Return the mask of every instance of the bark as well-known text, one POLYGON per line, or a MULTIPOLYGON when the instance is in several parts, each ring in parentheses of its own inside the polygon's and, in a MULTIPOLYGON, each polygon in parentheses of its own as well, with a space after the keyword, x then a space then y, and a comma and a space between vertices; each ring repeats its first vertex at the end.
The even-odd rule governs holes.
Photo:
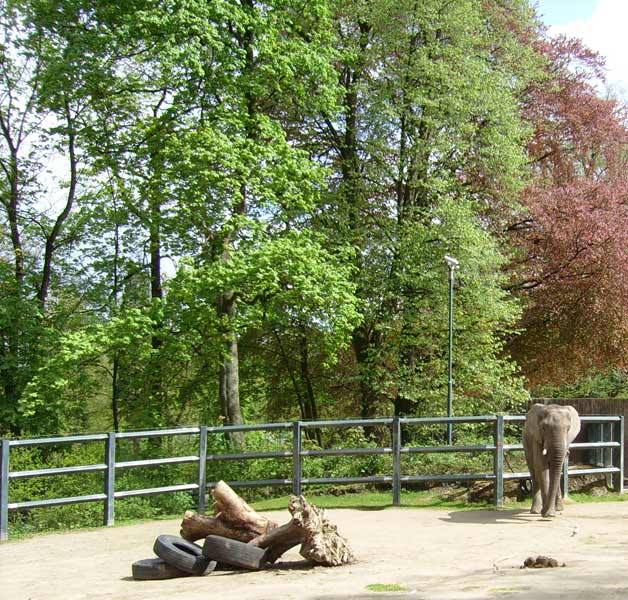
MULTIPOLYGON (((304 419, 315 421, 319 419, 315 395, 310 372, 309 350, 307 337, 305 331, 301 337, 300 360, 301 378, 305 392, 305 412, 304 419)), ((305 430, 307 438, 315 440, 319 447, 323 446, 321 430, 317 428, 313 430, 309 429, 305 430)))
POLYGON ((371 349, 376 348, 379 341, 379 337, 376 333, 372 335, 367 325, 361 325, 352 333, 352 346, 360 374, 360 414, 361 418, 372 418, 377 412, 380 397, 371 380, 369 360, 369 356, 371 349))
POLYGON ((20 284, 24 281, 25 274, 24 267, 24 257, 18 218, 18 208, 20 197, 19 187, 20 183, 20 174, 18 154, 21 138, 14 139, 11 125, 9 121, 9 116, 3 114, 0 110, 0 131, 9 149, 9 158, 6 164, 2 163, 2 169, 9 184, 8 197, 2 201, 6 211, 13 251, 15 280, 20 284))
POLYGON ((267 557, 268 562, 273 562, 284 552, 291 547, 301 544, 300 553, 303 557, 317 564, 325 566, 337 566, 354 562, 354 555, 346 539, 338 533, 336 525, 330 522, 326 515, 325 511, 309 504, 303 496, 292 496, 290 501, 289 510, 292 516, 292 520, 286 524, 254 539, 251 543, 262 548, 268 548, 267 557))
MULTIPOLYGON (((219 369, 219 395, 222 411, 228 425, 242 425, 244 421, 242 415, 239 394, 239 356, 237 335, 235 331, 227 331, 226 336, 225 355, 219 369)), ((235 296, 231 291, 222 296, 219 308, 220 313, 226 315, 229 322, 234 323, 236 316, 235 296)), ((227 435, 236 448, 241 449, 245 448, 244 432, 233 432, 227 435)))
POLYGON ((112 392, 111 405, 113 428, 115 432, 118 432, 120 423, 119 416, 120 385, 120 378, 119 374, 120 368, 120 361, 117 355, 113 357, 112 376, 112 392))
POLYGON ((240 541, 247 542, 265 533, 271 529, 276 528, 277 524, 256 512, 223 481, 219 481, 211 492, 214 500, 214 516, 199 515, 191 511, 186 512, 182 521, 180 536, 190 541, 198 540, 210 535, 219 535, 240 541))
POLYGON ((78 159, 76 151, 76 138, 75 125, 67 98, 64 103, 64 110, 67 128, 67 147, 69 159, 70 175, 69 186, 64 207, 57 217, 50 232, 46 237, 41 282, 37 294, 37 298, 43 313, 49 295, 50 289, 54 254, 57 248, 57 241, 72 210, 75 201, 78 178, 78 159))
POLYGON ((290 548, 301 544, 300 554, 305 558, 319 565, 334 566, 350 563, 355 559, 346 539, 339 534, 335 525, 329 521, 324 511, 308 503, 303 496, 292 496, 288 507, 293 519, 289 522, 280 526, 260 515, 252 509, 225 483, 220 481, 212 492, 215 502, 215 513, 214 517, 198 515, 190 511, 186 512, 182 521, 181 536, 191 541, 197 540, 210 535, 219 535, 249 543, 267 550, 266 556, 269 563, 273 563, 290 548))

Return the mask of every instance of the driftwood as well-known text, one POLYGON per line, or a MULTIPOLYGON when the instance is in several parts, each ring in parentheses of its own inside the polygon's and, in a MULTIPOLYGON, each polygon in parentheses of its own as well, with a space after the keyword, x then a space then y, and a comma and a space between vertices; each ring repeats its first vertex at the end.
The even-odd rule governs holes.
POLYGON ((180 536, 190 541, 194 541, 205 538, 209 535, 218 535, 243 542, 247 542, 278 526, 278 524, 264 517, 255 511, 224 482, 220 480, 211 492, 214 500, 214 516, 201 515, 187 510, 182 520, 180 536))
POLYGON ((267 562, 273 562, 287 550, 292 547, 301 544, 300 553, 303 557, 317 564, 328 566, 336 566, 349 563, 355 559, 346 539, 338 533, 336 525, 330 522, 324 510, 309 504, 303 496, 292 496, 288 507, 293 519, 290 522, 269 531, 252 540, 250 543, 267 549, 267 562))
POLYGON ((325 511, 309 504, 303 496, 292 496, 288 508, 292 518, 289 522, 280 526, 276 523, 260 515, 250 507, 225 483, 220 481, 212 492, 215 502, 213 517, 186 512, 182 521, 181 536, 191 541, 197 540, 210 535, 218 535, 250 543, 267 550, 266 555, 267 562, 274 563, 281 555, 294 546, 301 545, 300 554, 305 558, 319 565, 336 566, 352 562, 354 557, 346 539, 338 533, 337 528, 327 517, 325 511))

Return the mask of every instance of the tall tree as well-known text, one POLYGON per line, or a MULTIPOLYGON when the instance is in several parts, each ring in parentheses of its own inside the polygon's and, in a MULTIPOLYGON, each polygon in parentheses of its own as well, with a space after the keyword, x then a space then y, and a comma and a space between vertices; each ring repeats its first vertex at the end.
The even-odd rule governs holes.
POLYGON ((535 129, 529 148, 533 179, 522 195, 522 202, 527 210, 510 228, 511 241, 520 251, 514 267, 514 288, 527 301, 522 325, 526 332, 512 343, 512 350, 532 383, 569 381, 591 369, 626 368, 628 321, 626 302, 628 294, 628 189, 626 145, 628 141, 625 106, 615 99, 599 97, 604 74, 602 59, 577 40, 560 37, 537 40, 536 47, 546 60, 545 79, 540 85, 531 86, 525 114, 535 129))
POLYGON ((520 176, 525 159, 524 130, 519 117, 518 92, 526 83, 525 69, 513 65, 533 64, 532 52, 517 44, 504 15, 525 23, 531 15, 525 2, 510 3, 506 10, 498 3, 429 1, 341 3, 337 19, 338 46, 341 50, 338 73, 343 92, 341 114, 320 116, 320 151, 334 166, 336 197, 321 222, 357 248, 358 289, 367 306, 365 322, 353 333, 353 345, 360 376, 362 416, 393 410, 397 414, 436 409, 439 382, 444 399, 446 355, 446 272, 442 258, 447 253, 458 255, 464 262, 456 336, 460 342, 457 383, 462 394, 490 396, 491 385, 479 384, 485 375, 508 381, 512 370, 501 362, 482 361, 470 348, 481 348, 485 356, 500 356, 500 333, 512 327, 518 311, 500 290, 499 252, 488 230, 488 211, 512 203, 521 184, 520 176), (472 319, 491 317, 478 327, 472 319))
POLYGON ((0 2, 1 41, 0 52, 0 183, 1 217, 7 233, 0 238, 0 247, 5 256, 10 255, 13 265, 13 277, 2 284, 8 293, 2 323, 2 343, 0 353, 4 410, 13 430, 19 431, 15 413, 17 401, 31 372, 36 367, 38 353, 45 353, 47 328, 55 327, 56 319, 66 317, 60 293, 53 307, 49 307, 53 286, 63 266, 68 267, 68 248, 76 238, 78 229, 72 225, 72 213, 79 195, 79 173, 83 160, 76 140, 82 133, 81 115, 84 105, 75 80, 70 82, 57 79, 55 65, 66 49, 40 33, 29 17, 28 2, 0 2), (47 163, 53 163, 53 169, 47 168, 47 163))
MULTIPOLYGON (((312 273, 324 272, 326 264, 342 275, 345 271, 328 252, 309 250, 320 246, 317 238, 298 234, 316 207, 323 182, 320 165, 287 137, 285 114, 311 112, 313 106, 333 102, 333 75, 326 25, 329 17, 325 2, 286 1, 272 6, 261 2, 144 3, 115 12, 107 4, 66 2, 51 23, 44 10, 39 17, 49 32, 61 37, 73 31, 73 23, 86 24, 92 50, 107 43, 95 67, 79 62, 71 65, 95 80, 88 92, 93 102, 89 147, 97 181, 115 174, 117 197, 128 217, 110 223, 108 240, 118 240, 119 226, 146 240, 146 265, 150 280, 150 307, 145 303, 143 313, 154 326, 150 353, 141 353, 142 376, 135 380, 133 394, 127 387, 125 404, 130 407, 130 396, 145 396, 140 412, 156 420, 148 425, 162 425, 178 402, 191 395, 191 382, 206 391, 208 375, 216 369, 222 417, 227 423, 238 424, 244 419, 239 396, 239 338, 251 324, 260 325, 260 308, 268 293, 248 294, 246 281, 224 275, 237 272, 242 262, 254 265, 268 253, 289 262, 287 241, 310 258, 312 273), (165 253, 189 258, 208 289, 197 291, 203 308, 208 301, 215 314, 199 311, 208 321, 202 327, 177 300, 177 293, 169 300, 161 266, 165 253), (276 256, 277 244, 285 251, 276 256)), ((107 265, 100 264, 97 271, 120 292, 115 266, 120 254, 109 252, 107 265)), ((116 347, 124 356, 130 348, 96 334, 99 342, 86 344, 110 357, 116 347)), ((300 316, 301 327, 315 331, 331 326, 329 317, 315 327, 300 316)), ((270 266, 259 274, 268 278, 267 288, 274 290, 276 273, 270 266)), ((87 42, 78 34, 62 38, 84 50, 87 42)), ((93 215, 106 216, 106 211, 95 201, 93 215)), ((349 313, 358 315, 341 285, 349 313)), ((311 278, 312 286, 327 285, 325 277, 311 278)), ((134 322, 133 315, 121 313, 119 323, 134 322)), ((281 285, 295 287, 287 273, 281 285)), ((287 326, 285 319, 275 319, 274 327, 287 326)), ((81 353, 91 365, 95 354, 81 353)), ((133 335, 145 333, 146 328, 132 328, 133 335)), ((144 348, 146 339, 137 340, 137 348, 144 348)), ((97 331, 121 331, 107 326, 97 331)), ((112 198, 105 185, 104 200, 112 198)), ((55 362, 57 374, 65 363, 55 362)))

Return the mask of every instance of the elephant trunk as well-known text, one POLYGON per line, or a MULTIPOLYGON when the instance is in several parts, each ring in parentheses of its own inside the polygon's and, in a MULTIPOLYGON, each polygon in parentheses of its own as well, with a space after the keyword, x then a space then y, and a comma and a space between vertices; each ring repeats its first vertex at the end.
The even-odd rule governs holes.
POLYGON ((559 490, 564 460, 567 451, 567 447, 564 435, 560 432, 554 432, 550 439, 547 458, 549 465, 549 488, 547 494, 547 502, 542 511, 543 516, 555 516, 555 511, 556 497, 559 490))

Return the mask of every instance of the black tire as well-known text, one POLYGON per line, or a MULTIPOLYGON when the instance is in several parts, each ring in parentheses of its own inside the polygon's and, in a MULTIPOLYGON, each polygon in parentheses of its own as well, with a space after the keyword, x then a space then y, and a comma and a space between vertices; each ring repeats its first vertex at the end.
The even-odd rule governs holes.
POLYGON ((135 580, 160 580, 181 577, 186 577, 191 575, 172 566, 160 558, 150 558, 136 561, 132 565, 132 575, 135 580))
POLYGON ((220 536, 214 535, 208 535, 205 540, 202 551, 205 557, 218 562, 222 564, 226 564, 253 570, 259 570, 263 568, 266 562, 266 551, 256 546, 220 536))
POLYGON ((207 558, 202 554, 202 550, 199 546, 180 537, 172 535, 161 535, 156 538, 153 549, 156 555, 174 568, 189 574, 200 576, 206 575, 212 572, 216 566, 216 562, 207 558))

